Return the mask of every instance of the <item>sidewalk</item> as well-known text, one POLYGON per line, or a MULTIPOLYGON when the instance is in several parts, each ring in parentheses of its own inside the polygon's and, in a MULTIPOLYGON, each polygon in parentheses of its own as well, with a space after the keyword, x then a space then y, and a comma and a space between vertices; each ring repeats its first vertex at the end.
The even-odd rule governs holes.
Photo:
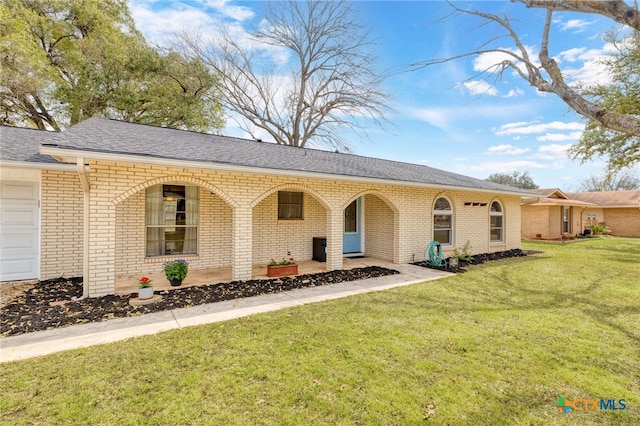
POLYGON ((29 358, 67 350, 114 342, 134 337, 154 334, 168 330, 228 320, 280 309, 376 291, 438 279, 452 274, 408 264, 392 265, 400 274, 316 287, 305 288, 282 293, 270 294, 148 314, 137 317, 116 319, 24 334, 0 339, 0 362, 5 362, 29 358))

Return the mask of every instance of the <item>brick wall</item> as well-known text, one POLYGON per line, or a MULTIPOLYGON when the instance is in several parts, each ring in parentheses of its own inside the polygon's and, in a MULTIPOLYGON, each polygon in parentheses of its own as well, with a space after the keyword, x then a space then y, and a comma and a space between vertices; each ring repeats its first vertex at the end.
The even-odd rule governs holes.
POLYGON ((64 171, 43 171, 41 183, 41 278, 45 279, 61 277, 75 277, 82 276, 83 252, 83 192, 77 173, 64 171))
POLYGON ((604 211, 604 221, 611 231, 611 235, 631 237, 640 237, 640 208, 605 208, 604 211))
MULTIPOLYGON (((284 257, 289 250, 296 259, 310 259, 312 254, 312 237, 327 236, 327 269, 342 268, 343 209, 355 198, 365 195, 365 255, 375 255, 401 263, 421 259, 425 246, 432 240, 433 204, 438 191, 426 188, 345 182, 321 179, 286 177, 132 164, 119 164, 103 161, 92 161, 89 177, 91 188, 90 206, 92 214, 89 249, 90 259, 89 294, 95 296, 113 292, 115 274, 143 274, 152 271, 168 257, 146 258, 144 247, 144 195, 147 187, 163 183, 200 186, 199 255, 185 257, 194 269, 231 265, 235 279, 251 278, 251 264, 266 263, 272 257, 284 257), (304 192, 304 221, 277 221, 277 194, 279 190, 304 192)), ((490 194, 461 191, 444 192, 454 205, 454 247, 461 247, 468 239, 474 254, 520 247, 520 197, 503 196, 496 198, 490 194), (489 243, 489 207, 493 200, 501 201, 504 210, 505 240, 499 243, 489 243)), ((80 183, 75 183, 81 195, 80 183)))

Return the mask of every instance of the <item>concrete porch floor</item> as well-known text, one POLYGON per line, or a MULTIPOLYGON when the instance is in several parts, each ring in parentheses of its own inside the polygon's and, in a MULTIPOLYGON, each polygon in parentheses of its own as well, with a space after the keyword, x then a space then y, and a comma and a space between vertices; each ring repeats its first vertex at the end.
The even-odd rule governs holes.
MULTIPOLYGON (((172 287, 162 271, 145 275, 152 280, 154 291, 158 291, 174 289, 183 287, 198 286, 232 281, 232 274, 231 267, 223 268, 201 269, 198 270, 190 269, 187 276, 180 287, 172 287)), ((398 266, 387 260, 372 257, 354 258, 347 258, 345 257, 343 261, 343 269, 351 269, 360 267, 375 266, 384 267, 390 269, 394 269, 398 266)), ((116 276, 115 290, 115 294, 121 295, 135 293, 138 291, 138 279, 144 275, 138 275, 128 274, 116 276)), ((322 272, 326 272, 326 263, 311 260, 298 262, 298 270, 299 274, 308 274, 322 272)), ((268 279, 266 264, 253 265, 252 275, 252 279, 268 279)))

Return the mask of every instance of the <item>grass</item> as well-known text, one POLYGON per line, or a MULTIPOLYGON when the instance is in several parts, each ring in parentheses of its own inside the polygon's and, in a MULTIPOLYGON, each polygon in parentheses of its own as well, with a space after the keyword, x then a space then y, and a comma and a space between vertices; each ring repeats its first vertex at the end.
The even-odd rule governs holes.
POLYGON ((0 374, 2 424, 116 424, 120 425, 159 424, 291 424, 444 424, 561 424, 636 424, 640 414, 640 239, 601 238, 567 244, 525 242, 522 248, 544 251, 541 255, 503 260, 469 268, 469 272, 433 282, 283 310, 242 319, 167 332, 113 344, 59 353, 40 358, 2 364, 0 374), (625 399, 626 411, 571 411, 565 415, 554 407, 559 398, 625 399))

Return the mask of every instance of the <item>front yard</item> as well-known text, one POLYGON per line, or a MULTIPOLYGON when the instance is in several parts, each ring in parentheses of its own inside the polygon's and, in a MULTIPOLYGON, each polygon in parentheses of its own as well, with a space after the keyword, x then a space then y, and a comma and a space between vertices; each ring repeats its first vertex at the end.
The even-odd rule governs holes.
POLYGON ((539 255, 497 261, 469 268, 469 272, 431 282, 273 312, 231 321, 178 330, 103 346, 64 352, 41 358, 2 364, 0 371, 0 421, 4 424, 239 424, 568 424, 637 424, 640 412, 640 239, 601 238, 567 244, 525 242, 522 248, 545 252, 539 255), (555 407, 559 400, 594 399, 624 400, 625 410, 571 410, 565 414, 555 407))

